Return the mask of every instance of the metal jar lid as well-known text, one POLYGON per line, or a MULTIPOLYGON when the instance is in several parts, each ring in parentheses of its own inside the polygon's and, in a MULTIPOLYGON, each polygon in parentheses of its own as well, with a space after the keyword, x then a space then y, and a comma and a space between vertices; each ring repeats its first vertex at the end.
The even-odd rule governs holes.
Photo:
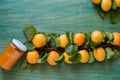
POLYGON ((12 42, 14 45, 22 51, 25 52, 27 49, 25 45, 23 43, 16 39, 13 39, 12 42))

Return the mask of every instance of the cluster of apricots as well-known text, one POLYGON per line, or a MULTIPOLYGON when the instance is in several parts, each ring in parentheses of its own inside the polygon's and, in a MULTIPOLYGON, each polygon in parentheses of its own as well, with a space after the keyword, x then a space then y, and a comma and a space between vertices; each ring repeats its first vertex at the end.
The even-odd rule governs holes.
POLYGON ((119 9, 120 5, 120 0, 92 0, 93 3, 101 6, 101 9, 106 12, 111 10, 112 6, 115 5, 115 7, 118 7, 119 9), (115 4, 113 4, 113 3, 114 3, 115 4))
MULTIPOLYGON (((46 62, 51 65, 58 65, 58 62, 62 61, 62 63, 64 62, 68 64, 74 64, 73 60, 71 60, 71 58, 73 59, 74 52, 71 51, 72 52, 70 52, 71 48, 68 48, 69 45, 75 45, 77 47, 75 51, 75 52, 78 55, 76 56, 75 57, 76 59, 79 54, 80 57, 78 59, 79 62, 82 63, 86 63, 91 62, 91 58, 94 58, 96 61, 101 62, 105 60, 105 59, 111 57, 107 55, 110 54, 106 52, 110 52, 105 50, 108 47, 112 48, 114 47, 120 47, 120 33, 118 32, 105 32, 97 30, 94 31, 88 34, 89 35, 88 37, 85 33, 79 32, 81 33, 74 33, 71 38, 72 38, 72 41, 70 41, 70 39, 68 35, 66 34, 59 34, 54 40, 52 36, 47 37, 46 34, 42 33, 36 33, 31 41, 31 43, 34 47, 34 49, 32 50, 28 50, 27 53, 26 59, 29 64, 33 64, 42 63, 42 61, 46 62), (55 44, 55 39, 58 44, 59 45, 55 45, 51 46, 50 42, 54 42, 55 44), (72 53, 72 56, 70 53, 73 52, 72 53), (67 48, 67 51, 66 49, 67 48)), ((113 56, 112 54, 111 58, 113 56)), ((112 50, 114 49, 110 49, 112 50)))

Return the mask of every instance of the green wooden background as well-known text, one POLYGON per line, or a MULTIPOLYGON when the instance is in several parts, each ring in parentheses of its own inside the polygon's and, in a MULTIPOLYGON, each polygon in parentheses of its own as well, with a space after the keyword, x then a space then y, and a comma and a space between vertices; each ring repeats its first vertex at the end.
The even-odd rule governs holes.
MULTIPOLYGON (((17 38, 23 42, 25 41, 22 31, 25 24, 34 24, 37 29, 37 31, 47 32, 51 33, 52 32, 59 33, 63 33, 67 31, 76 32, 80 32, 98 30, 112 31, 110 32, 116 31, 120 32, 120 22, 116 25, 111 24, 108 17, 106 17, 104 21, 102 21, 95 11, 91 2, 91 0, 0 0, 0 51, 1 53, 6 46, 13 38, 17 38)), ((31 73, 30 71, 26 70, 20 70, 19 67, 20 60, 17 64, 11 71, 6 71, 2 69, 0 69, 0 80, 63 80, 113 80, 119 80, 120 78, 120 58, 114 62, 95 63, 93 64, 84 64, 72 65, 62 64, 61 66, 53 67, 49 65, 45 64, 46 65, 40 65, 40 67, 36 70, 31 73)))

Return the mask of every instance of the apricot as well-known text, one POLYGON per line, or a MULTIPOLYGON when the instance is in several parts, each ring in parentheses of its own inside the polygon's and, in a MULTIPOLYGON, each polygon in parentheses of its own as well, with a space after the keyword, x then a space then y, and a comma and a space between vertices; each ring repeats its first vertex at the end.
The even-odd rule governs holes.
POLYGON ((85 40, 85 35, 82 33, 76 33, 73 38, 74 45, 75 44, 78 46, 80 46, 84 44, 85 40))
POLYGON ((120 46, 120 33, 116 32, 113 32, 114 38, 114 39, 112 43, 113 45, 120 46))
POLYGON ((119 7, 120 7, 120 0, 116 0, 116 6, 119 7))
POLYGON ((38 59, 39 59, 40 56, 38 52, 34 50, 27 53, 27 59, 28 63, 32 64, 36 64, 38 59))
POLYGON ((109 11, 110 11, 110 10, 112 6, 112 0, 102 0, 101 5, 102 10, 106 12, 109 11))
POLYGON ((89 60, 89 54, 87 50, 81 50, 78 52, 81 56, 80 61, 82 63, 87 63, 89 60))
POLYGON ((104 61, 106 56, 105 51, 102 47, 100 47, 94 50, 94 56, 96 60, 100 62, 104 61))
POLYGON ((100 31, 96 31, 98 30, 94 31, 93 31, 91 35, 91 40, 96 43, 99 43, 103 41, 103 37, 104 37, 102 32, 100 31))
POLYGON ((61 34, 59 37, 59 46, 63 48, 64 48, 68 45, 69 41, 67 35, 65 34, 61 34))
POLYGON ((93 0, 91 1, 95 4, 100 4, 101 0, 93 0))
POLYGON ((32 42, 35 47, 41 47, 45 45, 46 43, 46 38, 44 34, 40 33, 41 34, 36 34, 33 39, 32 42))
POLYGON ((51 51, 48 56, 47 61, 49 64, 54 66, 58 64, 54 61, 54 60, 60 57, 59 53, 55 51, 51 51))
POLYGON ((71 56, 69 56, 65 51, 63 54, 65 58, 64 61, 64 62, 68 64, 72 64, 71 60, 70 62, 69 60, 71 56))

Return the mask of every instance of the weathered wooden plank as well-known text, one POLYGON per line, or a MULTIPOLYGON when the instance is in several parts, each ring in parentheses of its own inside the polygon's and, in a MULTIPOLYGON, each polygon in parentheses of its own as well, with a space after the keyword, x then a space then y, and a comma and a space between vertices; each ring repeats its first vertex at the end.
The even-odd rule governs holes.
MULTIPOLYGON (((92 0, 0 0, 0 53, 4 49, 7 44, 13 39, 11 38, 16 38, 22 41, 23 43, 25 40, 24 36, 23 38, 22 30, 25 24, 32 24, 36 26, 38 32, 39 31, 51 33, 52 32, 59 33, 63 33, 67 31, 76 32, 92 31, 97 29, 99 30, 112 31, 110 32, 116 31, 120 32, 120 22, 116 25, 114 25, 110 24, 110 22, 108 18, 107 18, 103 21, 100 19, 96 12, 93 8, 91 1, 92 0)), ((120 68, 119 70, 120 62, 120 58, 116 61, 111 63, 99 63, 89 64, 69 65, 63 64, 63 65, 56 67, 52 67, 46 64, 45 65, 41 65, 40 68, 31 73, 27 70, 19 70, 18 65, 19 67, 19 63, 15 66, 13 70, 9 71, 0 70, 0 80, 40 80, 38 79, 45 80, 59 80, 63 79, 68 80, 89 80, 118 80, 120 77, 120 68)))

